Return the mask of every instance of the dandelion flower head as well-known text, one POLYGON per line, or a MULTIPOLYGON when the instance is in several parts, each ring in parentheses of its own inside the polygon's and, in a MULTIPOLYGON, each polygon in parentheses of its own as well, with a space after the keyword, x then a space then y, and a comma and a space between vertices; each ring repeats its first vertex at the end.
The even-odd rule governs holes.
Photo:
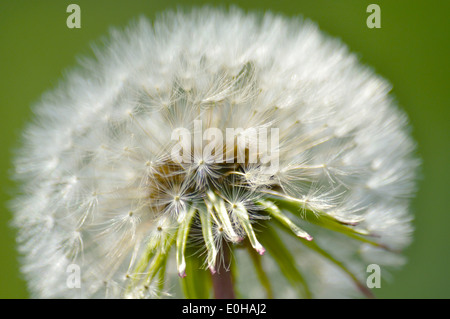
POLYGON ((415 187, 415 170, 418 165, 406 117, 389 95, 391 85, 360 62, 342 43, 323 34, 314 23, 268 13, 261 15, 241 11, 204 8, 190 11, 164 13, 151 24, 145 17, 122 31, 114 30, 104 45, 95 50, 95 57, 81 61, 82 65, 70 72, 57 88, 45 94, 35 109, 35 121, 25 129, 24 142, 15 162, 15 176, 21 185, 21 193, 14 202, 14 223, 18 230, 19 249, 23 255, 22 268, 34 297, 88 298, 99 297, 129 298, 178 296, 180 283, 188 296, 193 275, 217 295, 231 279, 235 286, 232 293, 244 297, 347 297, 371 295, 365 284, 366 265, 399 266, 404 260, 398 252, 409 244, 412 230, 409 202, 415 187), (81 289, 70 289, 67 284, 69 265, 79 265, 81 289), (266 150, 254 132, 269 132, 266 150), (211 127, 221 132, 226 141, 208 133, 211 127))

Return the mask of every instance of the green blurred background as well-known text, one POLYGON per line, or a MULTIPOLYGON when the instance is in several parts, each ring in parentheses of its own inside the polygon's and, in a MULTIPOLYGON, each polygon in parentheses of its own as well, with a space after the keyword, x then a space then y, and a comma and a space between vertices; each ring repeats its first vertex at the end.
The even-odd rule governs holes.
MULTIPOLYGON (((358 53, 362 62, 369 65, 393 84, 393 94, 408 114, 413 127, 413 136, 418 142, 420 155, 424 161, 419 193, 413 203, 416 230, 413 244, 405 251, 410 262, 401 270, 395 272, 393 281, 383 283, 381 288, 373 292, 380 298, 450 298, 450 238, 448 230, 450 223, 449 207, 446 202, 449 197, 449 124, 450 114, 449 61, 450 1, 376 0, 310 0, 246 1, 233 1, 243 9, 269 10, 291 16, 301 14, 317 22, 322 30, 331 35, 342 39, 352 51, 358 53), (366 9, 371 2, 381 6, 381 29, 369 29, 366 25, 367 16, 366 9)), ((0 298, 28 298, 26 285, 20 275, 15 246, 15 231, 8 226, 11 215, 6 204, 14 192, 14 185, 10 180, 12 149, 17 146, 22 127, 33 116, 29 106, 37 101, 43 92, 55 86, 66 69, 76 64, 76 58, 90 53, 90 45, 106 34, 110 26, 124 26, 131 19, 143 14, 151 18, 158 12, 180 6, 186 7, 207 3, 215 5, 225 5, 225 1, 216 1, 102 0, 45 1, 0 0, 0 149, 2 155, 0 161, 0 298), (66 25, 66 8, 71 2, 81 6, 81 29, 68 29, 66 25)))

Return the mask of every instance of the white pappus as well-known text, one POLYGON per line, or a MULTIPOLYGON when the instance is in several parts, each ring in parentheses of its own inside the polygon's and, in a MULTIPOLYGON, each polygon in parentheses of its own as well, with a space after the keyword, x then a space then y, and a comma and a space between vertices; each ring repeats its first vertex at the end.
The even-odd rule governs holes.
POLYGON ((410 136, 406 117, 389 95, 390 85, 368 68, 361 65, 342 43, 323 34, 314 23, 268 13, 261 15, 234 10, 204 9, 164 13, 152 23, 143 18, 122 31, 114 30, 104 47, 95 49, 95 58, 85 60, 35 106, 36 118, 25 130, 23 146, 16 158, 14 176, 21 184, 21 192, 12 204, 23 268, 32 296, 43 298, 163 297, 172 293, 174 271, 181 277, 190 276, 187 265, 193 258, 198 258, 203 272, 226 271, 230 265, 223 253, 232 254, 238 270, 236 287, 244 297, 265 297, 341 297, 371 295, 364 285, 365 265, 372 262, 388 266, 402 264, 398 251, 409 244, 412 229, 409 201, 415 190, 415 176, 419 161, 414 155, 415 145, 410 136), (237 163, 235 148, 223 147, 224 162, 217 161, 217 152, 203 156, 197 145, 188 156, 190 162, 177 162, 171 155, 176 142, 171 135, 178 127, 193 130, 195 121, 201 121, 203 128, 242 128, 244 133, 251 129, 278 128, 279 146, 275 152, 278 164, 275 168, 247 161, 255 150, 247 146, 243 150, 244 162, 237 163), (80 265, 81 289, 67 287, 67 267, 72 264, 80 265), (243 252, 252 255, 255 267, 239 261, 243 252), (285 275, 284 290, 271 279, 285 275), (253 276, 255 280, 248 285, 238 284, 253 276), (192 256, 187 253, 188 248, 200 252, 192 256))

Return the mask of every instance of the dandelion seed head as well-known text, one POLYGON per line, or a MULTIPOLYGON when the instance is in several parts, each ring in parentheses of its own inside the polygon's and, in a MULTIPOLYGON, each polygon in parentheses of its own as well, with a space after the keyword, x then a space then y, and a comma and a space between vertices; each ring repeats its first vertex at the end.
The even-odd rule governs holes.
MULTIPOLYGON (((93 297, 154 298, 167 296, 162 275, 171 247, 176 247, 179 275, 185 277, 185 246, 197 247, 204 267, 214 271, 222 261, 221 250, 224 245, 239 245, 245 239, 250 247, 262 256, 267 250, 258 239, 264 239, 265 225, 275 219, 309 241, 323 238, 316 225, 311 226, 312 237, 293 223, 298 220, 304 228, 322 218, 349 231, 373 235, 373 246, 359 242, 339 248, 343 235, 329 235, 332 240, 322 242, 329 253, 342 253, 343 264, 351 266, 359 278, 364 272, 363 259, 389 265, 392 253, 379 248, 401 249, 409 244, 412 229, 408 206, 415 189, 415 172, 420 162, 413 156, 415 145, 409 135, 406 118, 389 95, 391 85, 358 62, 343 44, 322 34, 314 23, 267 13, 263 16, 245 13, 235 8, 228 11, 205 8, 185 12, 168 12, 156 19, 153 24, 143 17, 123 31, 114 30, 104 48, 95 48, 95 58, 85 60, 54 90, 45 94, 36 107, 36 120, 24 131, 24 144, 15 161, 15 178, 21 183, 21 193, 13 203, 20 251, 23 255, 23 270, 34 297, 93 297), (194 137, 196 121, 201 121, 203 130, 217 127, 225 134, 227 128, 238 128, 230 138, 237 143, 231 148, 209 137, 203 145, 193 147, 185 162, 174 160, 171 151, 181 142, 171 137, 177 128, 186 128, 194 137), (267 157, 252 146, 258 143, 252 131, 273 128, 279 129, 279 148, 267 157), (76 292, 65 285, 69 263, 81 266, 81 280, 86 288, 76 292), (262 163, 277 157, 279 166, 273 169, 262 163), (345 256, 360 254, 358 263, 345 256), (202 153, 207 147, 214 152, 202 153), (250 162, 253 157, 261 161, 250 162)), ((343 289, 325 290, 331 276, 341 270, 315 256, 295 263, 314 280, 314 274, 321 278, 310 286, 316 296, 329 296, 329 291, 359 291, 344 280, 337 280, 343 289)))

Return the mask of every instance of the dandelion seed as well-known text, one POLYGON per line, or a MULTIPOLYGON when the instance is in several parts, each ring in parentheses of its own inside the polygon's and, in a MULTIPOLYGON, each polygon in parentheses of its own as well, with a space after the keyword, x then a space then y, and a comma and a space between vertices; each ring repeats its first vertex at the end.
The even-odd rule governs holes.
POLYGON ((363 286, 366 264, 399 265, 399 250, 409 245, 411 228, 408 206, 415 187, 415 172, 420 162, 413 155, 415 145, 409 135, 406 118, 389 96, 390 84, 359 63, 343 44, 322 34, 313 23, 267 13, 263 16, 248 14, 235 8, 228 11, 205 8, 184 12, 169 12, 152 23, 143 18, 122 32, 113 32, 105 48, 97 50, 95 59, 85 60, 79 70, 72 71, 62 85, 44 97, 36 107, 37 119, 25 131, 24 144, 15 162, 15 177, 23 186, 13 206, 24 273, 33 297, 138 298, 161 298, 169 295, 174 284, 181 284, 186 297, 208 297, 211 288, 216 296, 235 296, 236 283, 246 281, 245 273, 253 272, 260 281, 241 286, 241 296, 253 297, 250 288, 261 287, 268 297, 282 297, 284 293, 304 298, 329 296, 332 290, 335 297, 371 295, 363 286), (194 144, 183 157, 187 162, 174 160, 172 151, 180 141, 171 139, 174 130, 184 128, 196 136, 196 122, 202 123, 202 129, 217 128, 225 135, 229 128, 234 130, 223 144, 212 140, 213 134, 206 135, 210 143, 194 144), (263 154, 258 145, 257 130, 278 129, 279 144, 271 155, 263 154), (75 291, 65 286, 67 265, 79 264, 83 289, 75 291), (255 269, 239 260, 242 252, 250 254, 255 269), (278 166, 267 166, 266 159, 276 159, 278 166), (339 287, 331 288, 332 282, 339 282, 339 287))

